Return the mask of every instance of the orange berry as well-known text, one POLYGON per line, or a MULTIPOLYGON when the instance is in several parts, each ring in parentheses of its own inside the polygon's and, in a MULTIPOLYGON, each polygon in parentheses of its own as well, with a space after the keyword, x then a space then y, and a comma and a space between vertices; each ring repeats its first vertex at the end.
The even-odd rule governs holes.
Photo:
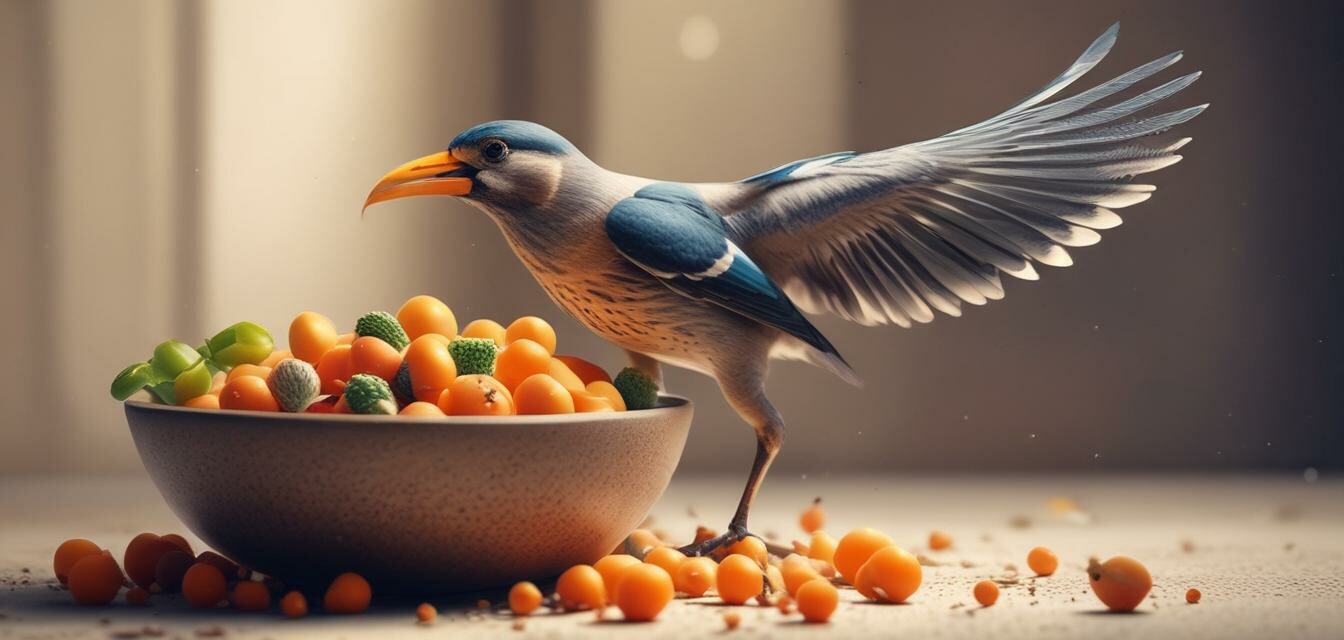
POLYGON ((741 622, 741 615, 735 611, 724 612, 722 617, 727 630, 733 630, 737 629, 741 622))
POLYGON ((525 316, 519 318, 508 326, 505 337, 506 344, 511 344, 518 340, 523 339, 534 341, 546 349, 548 356, 555 353, 557 342, 557 336, 551 325, 541 318, 534 316, 525 316))
POLYGON ((418 295, 406 301, 397 312, 396 318, 411 340, 427 334, 439 334, 450 339, 457 335, 457 323, 454 315, 448 306, 435 297, 427 295, 418 295))
POLYGON ((372 594, 370 585, 363 577, 356 573, 348 572, 336 577, 328 588, 324 596, 323 608, 329 613, 344 614, 355 614, 364 612, 369 606, 372 594))
POLYGON ((1058 558, 1050 549, 1038 546, 1030 550, 1027 557, 1027 565, 1039 576, 1048 576, 1053 574, 1057 570, 1058 564, 1058 558))
POLYGON ((208 564, 215 567, 225 576, 237 576, 240 570, 240 566, 231 560, 219 554, 212 551, 204 551, 199 554, 194 562, 208 564))
POLYGON ((220 410, 220 399, 218 395, 209 393, 194 397, 182 403, 182 406, 200 409, 215 410, 220 410))
POLYGON ((587 360, 571 355, 558 355, 554 357, 563 363, 582 380, 585 386, 597 381, 611 383, 611 377, 603 368, 587 360))
POLYGON ((295 357, 315 365, 324 354, 337 344, 338 336, 334 323, 328 318, 320 313, 306 311, 297 315, 291 322, 288 332, 289 347, 295 357))
POLYGON ((982 580, 975 585, 973 589, 973 594, 976 600, 984 607, 992 606, 998 599, 1000 591, 998 585, 990 580, 982 580))
POLYGON ((671 546, 666 546, 653 549, 645 556, 644 562, 655 565, 663 569, 667 573, 669 577, 675 576, 681 564, 687 561, 687 556, 671 546))
POLYGON ((1196 604, 1200 602, 1202 595, 1200 590, 1196 588, 1191 588, 1187 590, 1185 597, 1188 604, 1196 604))
POLYGON ((438 614, 437 609, 432 605, 428 603, 422 603, 416 607, 416 617, 418 622, 425 624, 432 622, 437 618, 438 614))
POLYGON ((354 339, 358 337, 357 333, 351 332, 345 333, 338 336, 336 343, 337 346, 342 345, 348 345, 352 343, 354 339))
POLYGON ((516 341, 512 341, 497 355, 495 376, 512 391, 526 378, 534 374, 545 373, 549 370, 551 358, 545 347, 530 339, 521 339, 516 341))
POLYGON ((857 574, 854 586, 865 597, 885 602, 898 603, 906 601, 919 587, 922 581, 922 569, 915 555, 893 545, 878 550, 866 561, 857 574))
POLYGON ((785 594, 781 594, 777 600, 776 605, 782 615, 788 615, 792 613, 794 601, 786 592, 785 594))
POLYGON ((493 340, 500 347, 506 346, 506 329, 501 325, 493 320, 485 319, 477 319, 468 324, 461 332, 461 336, 475 338, 484 338, 493 340))
POLYGON ((67 584, 70 570, 77 561, 87 556, 101 554, 103 550, 94 543, 86 539, 70 539, 60 544, 54 554, 53 561, 54 574, 61 584, 67 584))
POLYGON ((267 381, 271 372, 271 368, 264 366, 245 363, 233 367, 226 375, 226 382, 232 381, 240 377, 249 375, 257 377, 267 381))
POLYGON ((281 599, 280 606, 283 615, 292 619, 306 616, 308 612, 308 605, 305 597, 300 591, 290 591, 281 599))
POLYGON ((745 555, 735 553, 728 556, 720 563, 716 572, 716 590, 723 601, 730 604, 741 605, 760 594, 763 590, 764 576, 759 564, 752 558, 745 555))
POLYGON ((1152 579, 1146 568, 1135 559, 1123 556, 1116 556, 1100 564, 1095 557, 1090 559, 1087 571, 1092 589, 1099 599, 1112 611, 1127 612, 1134 610, 1146 597, 1152 586, 1152 579))
POLYGON ((446 414, 441 410, 437 404, 428 402, 417 401, 409 404, 400 410, 399 415, 417 417, 444 417, 446 414))
POLYGON ((652 531, 645 529, 636 529, 629 534, 624 542, 625 551, 633 556, 642 560, 653 549, 667 545, 652 531))
POLYGON ((567 610, 600 609, 606 605, 607 595, 601 574, 593 566, 581 564, 572 567, 564 572, 557 581, 556 592, 563 608, 567 610))
POLYGON ((175 546, 173 549, 163 554, 156 565, 154 581, 164 593, 176 593, 180 591, 186 571, 195 563, 195 557, 175 546))
POLYGON ((827 622, 838 606, 838 591, 830 582, 824 579, 819 578, 810 581, 800 586, 795 597, 797 609, 807 623, 822 623, 827 622))
POLYGON ((890 538, 881 532, 871 528, 864 527, 853 530, 843 537, 835 548, 833 562, 837 570, 850 584, 856 585, 856 579, 860 569, 876 551, 895 544, 890 538))
POLYGON ((836 540, 824 531, 814 531, 810 540, 807 554, 809 558, 823 561, 829 564, 835 564, 835 555, 838 544, 836 540))
POLYGON ((220 408, 226 410, 279 411, 279 406, 265 380, 256 376, 246 375, 227 382, 220 395, 220 408))
POLYGON ((150 596, 149 591, 142 587, 138 586, 134 586, 127 591, 125 598, 128 605, 133 606, 142 606, 148 603, 150 596))
POLYGON ((609 382, 599 380, 588 383, 586 390, 589 394, 601 396, 607 399, 614 411, 626 411, 627 409, 623 399, 617 389, 609 382))
POLYGON ((213 608, 227 596, 227 587, 225 575, 214 565, 199 561, 187 570, 182 582, 182 593, 189 605, 194 608, 213 608))
POLYGON ((113 601, 123 585, 123 573, 109 552, 102 551, 98 553, 84 556, 78 559, 71 567, 68 574, 68 586, 73 599, 81 605, 105 605, 113 601))
POLYGON ((583 392, 586 390, 584 382, 562 361, 553 357, 549 362, 547 373, 559 382, 568 390, 572 392, 583 392))
POLYGON ((162 540, 171 544, 179 550, 186 554, 194 556, 194 552, 189 542, 182 536, 178 534, 165 534, 161 536, 162 540))
POLYGON ((274 350, 268 356, 258 363, 259 366, 270 368, 274 368, 278 363, 286 359, 289 359, 294 357, 291 351, 285 350, 274 350))
POLYGON ((384 341, 373 336, 360 336, 351 344, 350 367, 351 374, 368 374, 376 376, 390 382, 394 379, 402 361, 401 353, 384 341))
POLYGON ((513 399, 519 415, 540 415, 574 413, 575 408, 573 399, 568 390, 548 374, 535 374, 526 379, 514 390, 513 399))
POLYGON ((808 559, 797 554, 791 554, 784 558, 780 568, 786 592, 790 595, 796 597, 798 589, 808 581, 821 577, 808 559))
POLYGON ((352 365, 351 361, 352 347, 348 344, 338 344, 321 356, 315 367, 321 382, 320 390, 322 394, 331 395, 336 395, 341 393, 352 374, 352 365))
POLYGON ((133 538, 128 545, 123 558, 123 564, 126 574, 136 585, 148 589, 155 581, 156 569, 160 559, 167 552, 176 549, 175 545, 164 540, 158 535, 150 533, 141 533, 133 538))
POLYGON ((953 542, 952 537, 948 534, 942 531, 935 530, 930 533, 928 545, 931 550, 938 551, 945 550, 951 547, 953 542))
POLYGON ((810 534, 823 528, 825 524, 825 512, 821 505, 821 498, 817 497, 809 507, 802 512, 799 522, 802 529, 806 532, 810 534))
POLYGON ((447 390, 439 397, 439 406, 447 415, 511 415, 515 413, 515 404, 511 393, 500 381, 488 375, 473 374, 459 376, 447 390))
POLYGON ((716 585, 718 565, 710 558, 706 557, 691 557, 680 564, 674 577, 674 585, 677 591, 684 593, 691 597, 700 597, 716 585))
POLYGON ((586 391, 571 391, 571 396, 576 412, 581 413, 604 412, 613 412, 616 410, 609 399, 603 396, 590 393, 586 391))
POLYGON ((263 583, 250 580, 242 580, 235 586, 232 599, 234 607, 241 611, 263 611, 269 608, 271 603, 271 595, 269 590, 263 583))
POLYGON ((525 616, 530 614, 539 608, 542 602, 542 594, 534 583, 523 581, 515 584, 509 591, 508 598, 510 608, 515 615, 525 616))
POLYGON ((632 566, 640 564, 640 560, 632 556, 624 554, 610 554, 598 560, 593 566, 598 572, 602 576, 605 592, 609 594, 615 593, 620 580, 625 570, 632 566))
POLYGON ((456 365, 449 352, 446 344, 437 338, 437 334, 428 334, 413 340, 407 349, 404 358, 409 368, 415 399, 426 402, 436 402, 442 391, 450 387, 457 377, 456 365))
POLYGON ((746 556, 756 561, 758 565, 763 566, 767 564, 769 555, 766 545, 761 539, 754 536, 748 536, 743 538, 729 547, 727 552, 730 554, 738 554, 746 556))
POLYGON ((659 566, 647 563, 627 568, 618 584, 615 600, 627 621, 646 622, 654 620, 674 597, 674 588, 673 581, 668 572, 659 566))

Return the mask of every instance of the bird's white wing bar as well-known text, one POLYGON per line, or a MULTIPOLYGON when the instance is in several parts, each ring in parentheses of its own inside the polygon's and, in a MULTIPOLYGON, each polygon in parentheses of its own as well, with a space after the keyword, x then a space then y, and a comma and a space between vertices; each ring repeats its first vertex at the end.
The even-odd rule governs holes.
POLYGON ((1121 223, 1114 210, 1147 200, 1156 187, 1129 181, 1135 176, 1162 169, 1182 159, 1176 153, 1190 138, 1159 146, 1141 145, 1137 139, 1162 133, 1197 116, 1207 104, 1149 116, 1141 112, 1190 86, 1200 74, 1190 73, 1120 101, 1107 100, 1180 61, 1180 52, 1167 55, 1072 96, 1051 102, 1047 101, 1095 66, 1113 46, 1118 28, 1113 26, 1092 44, 1073 65, 1044 88, 996 117, 932 140, 871 153, 838 154, 792 163, 738 183, 736 191, 706 192, 715 208, 723 212, 730 238, 807 312, 831 312, 863 324, 930 322, 937 311, 959 316, 962 303, 980 304, 1003 297, 1001 272, 1026 280, 1039 277, 1032 263, 1066 267, 1073 262, 1065 247, 1089 246, 1101 240, 1099 232, 1121 223))

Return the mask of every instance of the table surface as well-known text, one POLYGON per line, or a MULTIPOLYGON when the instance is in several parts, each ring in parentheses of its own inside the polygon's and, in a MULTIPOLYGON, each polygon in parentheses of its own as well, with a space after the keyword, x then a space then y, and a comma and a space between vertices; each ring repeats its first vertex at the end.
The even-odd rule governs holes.
MULTIPOLYGON (((738 634, 753 638, 835 636, 1098 638, 1138 637, 1231 638, 1344 638, 1344 480, 1282 475, 1152 475, 771 477, 752 516, 756 532, 786 541, 800 536, 797 515, 816 495, 824 496, 829 531, 842 532, 866 524, 885 530, 903 547, 927 557, 923 585, 907 605, 873 605, 847 588, 829 625, 803 625, 797 613, 786 616, 771 607, 741 607, 738 634), (1143 561, 1155 578, 1152 594, 1134 615, 1107 614, 1090 592, 1083 567, 1089 556, 1130 555, 1143 561), (1053 548, 1062 560, 1055 576, 1031 579, 1024 563, 1027 550, 1040 544, 1053 548), (991 609, 976 606, 970 587, 981 579, 1011 577, 1014 565, 1021 572, 991 609), (949 532, 956 542, 949 551, 929 552, 926 539, 932 528, 949 532), (1192 586, 1204 592, 1200 605, 1186 605, 1183 594, 1192 586), (1060 510, 1065 497, 1080 508, 1060 510)), ((183 639, 214 634, 241 638, 472 637, 620 637, 677 638, 724 635, 723 607, 710 598, 675 601, 654 624, 622 624, 613 608, 602 622, 592 613, 532 615, 518 630, 511 616, 447 598, 432 600, 442 614, 434 626, 416 625, 411 602, 379 602, 367 615, 283 620, 277 613, 243 614, 228 610, 190 611, 178 596, 156 596, 148 607, 78 607, 55 584, 49 563, 54 546, 68 537, 89 537, 120 555, 135 532, 183 530, 146 478, 0 477, 0 638, 76 638, 149 637, 145 630, 183 639)), ((686 539, 698 523, 720 528, 731 512, 741 479, 681 474, 654 509, 649 526, 686 539)))

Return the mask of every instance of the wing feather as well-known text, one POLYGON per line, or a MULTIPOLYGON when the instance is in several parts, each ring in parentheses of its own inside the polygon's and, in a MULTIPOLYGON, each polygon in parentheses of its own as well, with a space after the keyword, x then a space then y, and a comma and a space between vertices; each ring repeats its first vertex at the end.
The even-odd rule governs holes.
POLYGON ((964 302, 978 305, 1004 297, 1001 273, 1032 281, 1040 276, 1032 263, 1063 267, 1073 264, 1067 249, 1099 243, 1100 232, 1122 223, 1116 210, 1148 200, 1156 187, 1130 180, 1169 167, 1183 158, 1175 153, 1191 141, 1186 137, 1161 146, 1138 142, 1192 120, 1207 104, 1149 115, 1144 112, 1193 85, 1200 72, 1186 74, 1125 98, 1121 94, 1178 63, 1183 54, 1171 53, 1066 98, 1050 100, 1097 65, 1117 41, 1118 25, 1113 25, 1051 82, 1001 114, 935 139, 871 153, 839 153, 791 163, 713 194, 730 238, 785 290, 803 311, 828 312, 865 324, 930 322, 938 312, 957 317, 964 302))

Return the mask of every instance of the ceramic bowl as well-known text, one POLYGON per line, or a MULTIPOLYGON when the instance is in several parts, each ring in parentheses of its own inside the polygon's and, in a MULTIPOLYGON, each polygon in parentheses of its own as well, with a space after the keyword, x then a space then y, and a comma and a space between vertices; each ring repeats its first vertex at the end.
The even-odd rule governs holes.
POLYGON ((289 584, 321 586, 341 572, 354 571, 368 578, 376 593, 447 593, 491 588, 554 576, 576 563, 591 563, 613 549, 643 519, 665 489, 680 458, 692 418, 693 406, 685 398, 665 396, 657 408, 640 411, 543 416, 422 418, 203 410, 135 402, 124 404, 128 423, 143 464, 172 511, 213 550, 289 584))

